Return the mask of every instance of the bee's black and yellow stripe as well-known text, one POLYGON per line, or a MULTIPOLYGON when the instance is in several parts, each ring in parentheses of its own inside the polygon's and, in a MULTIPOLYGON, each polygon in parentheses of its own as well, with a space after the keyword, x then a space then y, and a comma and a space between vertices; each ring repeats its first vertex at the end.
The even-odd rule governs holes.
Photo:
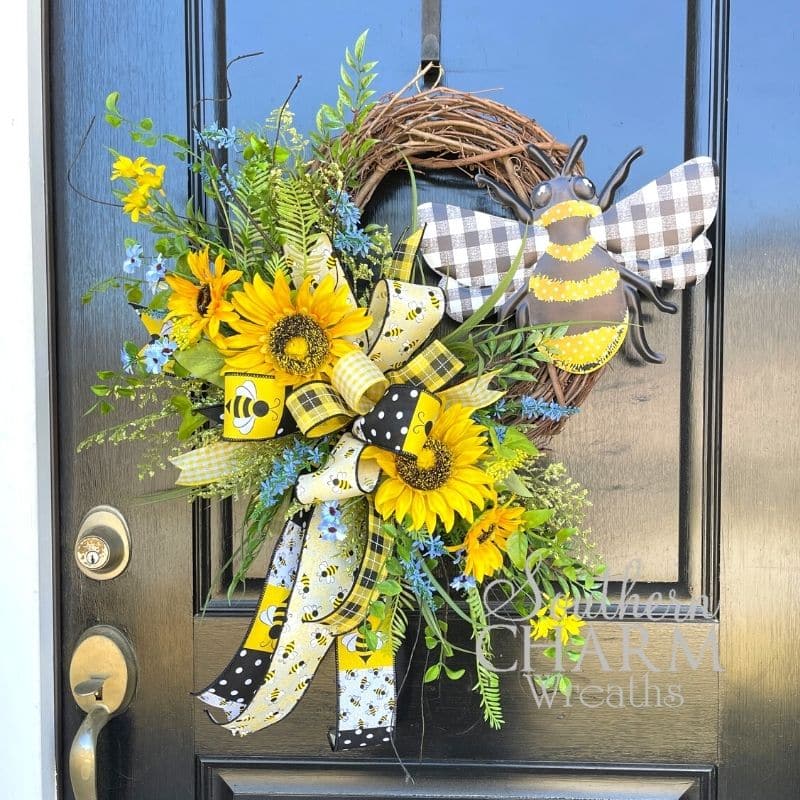
MULTIPOLYGON (((528 301, 537 323, 558 325, 570 322, 567 334, 557 339, 550 339, 544 343, 553 354, 556 365, 569 373, 582 374, 596 370, 612 359, 624 340, 628 325, 628 312, 618 266, 611 256, 587 234, 582 240, 562 243, 551 241, 530 279, 528 301)), ((595 216, 600 208, 584 202, 569 202, 556 205, 538 223, 547 226, 555 222, 595 216)))

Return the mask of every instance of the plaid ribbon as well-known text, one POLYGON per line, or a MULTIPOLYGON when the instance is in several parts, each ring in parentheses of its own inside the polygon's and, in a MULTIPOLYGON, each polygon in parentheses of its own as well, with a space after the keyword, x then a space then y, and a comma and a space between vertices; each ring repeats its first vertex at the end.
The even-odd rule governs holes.
POLYGON ((403 384, 407 383, 422 386, 433 393, 446 384, 460 372, 464 365, 447 347, 438 340, 434 340, 421 352, 399 369, 388 374, 389 381, 394 384, 403 384))
POLYGON ((170 458, 171 463, 181 471, 176 481, 176 485, 189 486, 204 485, 221 479, 235 470, 238 458, 244 448, 249 447, 248 443, 222 441, 170 458))
POLYGON ((418 252, 424 231, 424 226, 419 228, 404 240, 398 244, 394 251, 392 260, 388 267, 384 268, 383 275, 387 278, 402 281, 411 281, 414 262, 418 252))
POLYGON ((344 426, 354 415, 343 403, 341 397, 331 385, 322 381, 315 381, 300 386, 286 399, 286 404, 304 435, 316 437, 330 433, 344 426))
POLYGON ((374 508, 374 504, 371 496, 367 496, 368 506, 368 522, 367 527, 368 535, 363 558, 358 570, 352 589, 343 602, 332 613, 317 621, 339 634, 346 633, 354 629, 367 617, 369 606, 375 587, 381 578, 392 549, 392 539, 383 531, 383 521, 374 508))

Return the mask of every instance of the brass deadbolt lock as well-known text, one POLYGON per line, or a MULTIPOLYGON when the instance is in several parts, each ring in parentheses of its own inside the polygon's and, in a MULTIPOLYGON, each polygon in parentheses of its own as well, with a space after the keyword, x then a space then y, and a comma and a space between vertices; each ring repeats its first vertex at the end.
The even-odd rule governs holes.
POLYGON ((74 549, 74 555, 78 568, 87 576, 96 580, 106 580, 116 577, 124 571, 128 564, 130 556, 130 537, 126 520, 118 510, 110 506, 103 505, 91 509, 84 518, 79 530, 74 549))

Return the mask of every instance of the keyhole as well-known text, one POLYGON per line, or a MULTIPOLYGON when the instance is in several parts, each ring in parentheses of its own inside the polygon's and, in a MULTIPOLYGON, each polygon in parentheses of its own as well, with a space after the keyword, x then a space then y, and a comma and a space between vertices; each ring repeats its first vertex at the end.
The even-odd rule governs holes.
POLYGON ((90 566, 94 566, 98 564, 100 560, 100 556, 98 552, 91 549, 85 556, 87 564, 90 566))

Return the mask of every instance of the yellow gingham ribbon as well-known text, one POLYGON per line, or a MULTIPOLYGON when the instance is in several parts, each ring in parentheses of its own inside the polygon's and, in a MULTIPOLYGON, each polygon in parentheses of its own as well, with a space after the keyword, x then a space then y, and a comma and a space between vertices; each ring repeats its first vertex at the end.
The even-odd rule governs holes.
POLYGON ((171 463, 182 471, 175 484, 185 486, 195 486, 209 484, 221 479, 235 471, 238 458, 241 454, 243 448, 249 447, 250 443, 222 441, 170 458, 171 463))
POLYGON ((398 370, 393 371, 388 374, 389 381, 394 384, 412 383, 423 386, 431 392, 435 392, 447 383, 459 373, 464 365, 447 347, 438 340, 434 340, 422 351, 398 370))
POLYGON ((303 435, 318 437, 337 430, 347 424, 354 414, 345 406, 340 396, 330 384, 322 381, 315 381, 300 386, 285 401, 303 435))
POLYGON ((404 281, 411 281, 413 266, 424 232, 424 226, 418 229, 398 245, 394 252, 391 263, 383 271, 384 277, 395 280, 404 281))

